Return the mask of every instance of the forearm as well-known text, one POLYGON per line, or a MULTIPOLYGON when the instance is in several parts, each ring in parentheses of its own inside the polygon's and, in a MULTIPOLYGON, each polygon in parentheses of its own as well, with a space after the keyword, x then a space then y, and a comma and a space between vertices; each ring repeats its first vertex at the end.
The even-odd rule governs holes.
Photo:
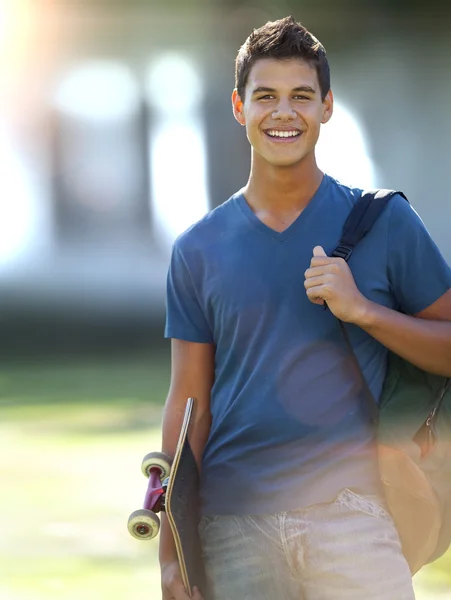
POLYGON ((422 369, 428 372, 448 377, 451 377, 451 322, 417 318, 403 314, 372 302, 368 301, 363 312, 354 322, 390 350, 422 369))

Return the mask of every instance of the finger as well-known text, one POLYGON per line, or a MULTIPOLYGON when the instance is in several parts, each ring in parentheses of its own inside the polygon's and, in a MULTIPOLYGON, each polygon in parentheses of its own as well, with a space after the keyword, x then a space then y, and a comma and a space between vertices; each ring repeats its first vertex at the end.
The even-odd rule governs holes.
POLYGON ((317 297, 312 297, 308 299, 314 304, 319 305, 324 305, 325 303, 326 302, 322 299, 317 297))
POLYGON ((324 250, 322 246, 315 246, 313 249, 313 256, 316 257, 326 257, 327 255, 324 250))
POLYGON ((313 268, 330 265, 331 264, 333 264, 334 260, 334 258, 322 256, 320 257, 312 257, 310 263, 310 267, 313 268))
POLYGON ((190 597, 186 591, 186 590, 183 584, 179 585, 177 588, 173 590, 174 592, 174 600, 190 600, 190 597))
POLYGON ((317 272, 317 271, 319 268, 320 267, 313 268, 309 267, 304 273, 305 280, 306 279, 322 274, 317 272))
POLYGON ((168 600, 191 600, 185 589, 184 585, 181 581, 177 580, 178 581, 174 581, 168 590, 169 594, 168 595, 168 600))
POLYGON ((321 286, 325 284, 326 280, 324 275, 320 275, 322 276, 312 276, 305 279, 304 284, 305 289, 308 289, 321 286))
POLYGON ((337 272, 336 265, 324 264, 325 265, 316 266, 308 268, 304 273, 304 277, 307 279, 308 278, 316 277, 333 274, 337 272))
POLYGON ((162 600, 177 600, 177 596, 170 590, 167 588, 166 588, 162 590, 162 600))
POLYGON ((193 591, 192 600, 203 600, 199 590, 197 587, 193 587, 193 591))
POLYGON ((325 300, 322 296, 320 289, 317 285, 315 290, 315 288, 308 289, 306 292, 308 298, 312 303, 320 305, 323 305, 325 300))

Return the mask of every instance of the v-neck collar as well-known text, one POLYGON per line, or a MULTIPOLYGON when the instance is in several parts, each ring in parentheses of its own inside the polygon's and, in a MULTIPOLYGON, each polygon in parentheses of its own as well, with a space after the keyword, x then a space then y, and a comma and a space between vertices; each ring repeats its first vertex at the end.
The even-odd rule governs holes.
POLYGON ((295 234, 306 218, 315 207, 319 200, 324 194, 329 183, 329 176, 325 173, 323 178, 315 193, 307 205, 297 218, 282 232, 277 231, 268 226, 259 219, 253 211, 246 200, 242 191, 238 192, 236 197, 238 205, 244 215, 252 225, 256 227, 262 232, 281 243, 285 242, 295 234))

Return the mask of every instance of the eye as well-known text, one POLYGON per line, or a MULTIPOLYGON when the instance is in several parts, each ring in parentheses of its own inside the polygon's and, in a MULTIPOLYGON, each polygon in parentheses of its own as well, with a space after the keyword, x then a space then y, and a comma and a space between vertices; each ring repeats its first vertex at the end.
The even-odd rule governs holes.
POLYGON ((266 95, 258 97, 258 100, 264 100, 273 99, 274 97, 273 95, 267 94, 266 95))
POLYGON ((298 95, 294 96, 294 99, 299 100, 297 99, 303 100, 307 100, 311 99, 307 96, 303 95, 298 95))

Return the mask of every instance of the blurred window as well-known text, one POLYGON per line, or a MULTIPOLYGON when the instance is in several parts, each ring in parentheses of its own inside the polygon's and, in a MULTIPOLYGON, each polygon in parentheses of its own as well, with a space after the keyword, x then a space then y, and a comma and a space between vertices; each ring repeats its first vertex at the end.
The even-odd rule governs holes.
POLYGON ((147 239, 150 231, 148 170, 147 109, 140 95, 138 85, 132 72, 125 64, 103 61, 91 61, 76 68, 66 75, 60 85, 55 101, 54 135, 53 142, 53 174, 55 205, 58 231, 61 243, 107 245, 132 244, 142 238, 147 239))
POLYGON ((39 208, 43 208, 39 201, 43 199, 38 196, 38 190, 33 181, 31 170, 26 164, 17 150, 6 131, 0 129, 0 163, 1 167, 0 188, 0 265, 2 269, 14 266, 17 261, 31 256, 43 230, 39 208))
POLYGON ((204 94, 201 78, 192 61, 181 55, 174 53, 168 53, 154 60, 148 70, 146 89, 146 95, 152 114, 152 125, 150 149, 150 165, 154 234, 168 247, 178 235, 208 211, 206 150, 202 102, 204 94))
POLYGON ((344 105, 336 101, 332 118, 327 124, 323 125, 317 147, 316 155, 319 167, 345 184, 367 188, 375 188, 377 176, 375 166, 370 155, 364 130, 355 117, 344 105))

